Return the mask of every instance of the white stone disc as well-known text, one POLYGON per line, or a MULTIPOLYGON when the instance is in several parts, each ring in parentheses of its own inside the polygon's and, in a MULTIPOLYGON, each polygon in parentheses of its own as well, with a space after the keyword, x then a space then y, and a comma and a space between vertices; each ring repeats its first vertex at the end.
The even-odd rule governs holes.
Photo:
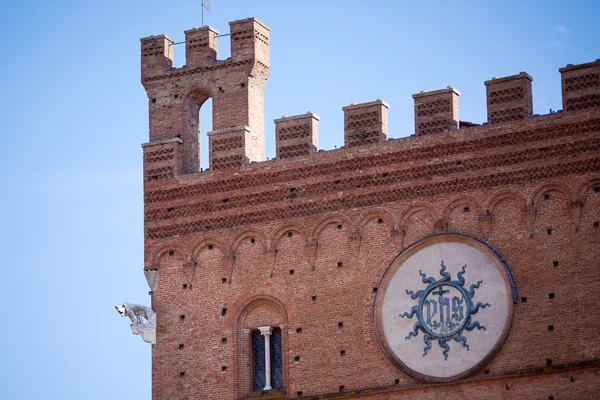
POLYGON ((502 259, 491 248, 476 240, 465 236, 448 234, 431 237, 412 246, 403 252, 394 260, 382 279, 376 301, 376 321, 378 338, 384 351, 396 365, 408 374, 427 381, 449 382, 470 375, 483 366, 500 346, 507 334, 511 319, 516 294, 510 271, 502 259))

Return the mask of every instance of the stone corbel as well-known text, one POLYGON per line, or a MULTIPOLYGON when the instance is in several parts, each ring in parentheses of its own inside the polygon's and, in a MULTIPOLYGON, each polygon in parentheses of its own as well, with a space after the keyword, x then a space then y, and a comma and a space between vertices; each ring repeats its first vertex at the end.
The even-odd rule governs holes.
POLYGON ((188 261, 183 264, 183 274, 186 280, 186 283, 191 287, 196 271, 197 266, 196 262, 192 261, 188 261))
POLYGON ((479 219, 480 227, 480 231, 482 232, 484 239, 488 239, 491 233, 491 230, 493 221, 493 217, 492 213, 488 210, 485 214, 481 215, 479 219))
POLYGON ((448 223, 447 221, 443 219, 438 219, 434 224, 434 232, 437 233, 444 233, 448 231, 448 223))
POLYGON ((529 233, 531 239, 534 235, 535 224, 537 213, 537 209, 535 205, 531 204, 526 206, 524 212, 525 220, 527 229, 529 233))
POLYGON ((569 203, 569 207, 571 212, 571 217, 573 221, 575 226, 575 230, 578 231, 580 225, 581 219, 584 203, 578 200, 569 203))
POLYGON ((150 288, 150 295, 155 291, 157 290, 158 283, 159 273, 158 269, 148 269, 143 271, 148 284, 150 288))

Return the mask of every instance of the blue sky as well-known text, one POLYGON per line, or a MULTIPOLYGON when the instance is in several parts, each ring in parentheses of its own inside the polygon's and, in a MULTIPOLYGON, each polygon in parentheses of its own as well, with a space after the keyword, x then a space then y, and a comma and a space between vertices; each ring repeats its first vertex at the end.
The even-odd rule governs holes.
MULTIPOLYGON (((0 93, 3 187, 0 203, 4 212, 0 241, 3 256, 0 298, 4 312, 0 334, 0 399, 150 399, 150 346, 130 334, 128 319, 120 319, 113 306, 124 301, 149 304, 148 287, 143 276, 142 143, 148 140, 147 98, 140 83, 139 38, 164 32, 181 42, 184 30, 200 26, 200 1, 96 1, 22 1, 3 4, 0 23, 4 49, 0 64, 0 93)), ((266 90, 266 156, 274 157, 274 118, 312 111, 320 116, 320 149, 332 149, 343 144, 343 106, 382 98, 390 103, 389 137, 403 137, 414 133, 412 93, 454 86, 460 90, 460 120, 484 122, 486 118, 484 80, 526 71, 533 76, 534 112, 544 114, 561 108, 559 67, 600 59, 600 2, 594 1, 363 1, 211 0, 212 11, 205 14, 205 23, 227 34, 229 21, 254 16, 271 26, 271 73, 266 90)), ((210 129, 210 114, 205 106, 201 112, 204 151, 206 131, 210 129)), ((220 42, 220 58, 228 57, 228 37, 220 42)), ((184 64, 183 46, 176 47, 176 66, 184 64)))

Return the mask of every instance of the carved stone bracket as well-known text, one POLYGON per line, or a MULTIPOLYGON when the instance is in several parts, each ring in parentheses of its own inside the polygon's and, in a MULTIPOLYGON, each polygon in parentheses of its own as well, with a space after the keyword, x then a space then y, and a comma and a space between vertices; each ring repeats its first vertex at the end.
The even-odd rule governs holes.
POLYGON ((578 231, 580 225, 582 212, 584 204, 580 201, 574 201, 568 204, 571 212, 571 217, 573 221, 575 226, 575 230, 578 231))
POLYGON ((148 284, 150 288, 151 292, 156 291, 158 284, 159 271, 156 269, 150 269, 148 270, 144 270, 144 274, 146 278, 148 284))
POLYGON ((526 207, 524 211, 525 215, 525 220, 527 229, 530 235, 530 237, 533 237, 534 233, 536 216, 537 216, 537 210, 536 206, 532 204, 527 206, 526 207))
POLYGON ((492 213, 488 210, 485 214, 481 215, 479 219, 480 227, 481 232, 483 233, 483 237, 487 239, 489 236, 491 232, 493 217, 492 213))
POLYGON ((447 232, 448 228, 448 223, 447 221, 443 219, 438 219, 434 224, 434 231, 437 233, 442 233, 447 232))
POLYGON ((197 266, 196 262, 192 261, 188 261, 183 264, 183 274, 185 278, 188 285, 191 285, 193 281, 196 271, 197 266))

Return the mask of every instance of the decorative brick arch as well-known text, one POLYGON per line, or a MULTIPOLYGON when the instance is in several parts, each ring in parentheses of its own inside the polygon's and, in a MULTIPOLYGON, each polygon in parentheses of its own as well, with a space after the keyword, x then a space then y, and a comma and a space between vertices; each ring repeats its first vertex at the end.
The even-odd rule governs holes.
POLYGON ((498 192, 489 200, 486 207, 486 211, 493 213, 493 211, 497 205, 501 202, 506 199, 510 199, 514 200, 519 203, 520 203, 524 211, 527 204, 527 200, 525 196, 522 192, 514 190, 505 189, 498 192))
POLYGON ((537 204, 539 200, 543 195, 549 191, 556 191, 560 192, 568 198, 569 203, 575 200, 574 195, 573 189, 568 185, 564 183, 560 182, 553 182, 540 185, 537 189, 532 192, 528 199, 528 203, 533 205, 537 204))
POLYGON ((308 232, 302 226, 295 224, 288 224, 281 227, 274 232, 269 238, 269 242, 272 248, 275 248, 282 236, 289 232, 295 232, 303 236, 308 244, 308 232))
POLYGON ((206 237, 196 244, 193 249, 191 253, 191 260, 196 261, 198 255, 202 249, 210 245, 212 245, 216 248, 220 250, 225 257, 228 253, 228 249, 224 243, 217 239, 213 237, 206 237))
POLYGON ((481 203, 474 198, 470 196, 460 196, 452 201, 447 205, 442 213, 443 219, 448 219, 450 213, 457 207, 464 204, 468 205, 470 207, 474 206, 475 212, 480 213, 482 209, 481 203))
POLYGON ((438 219, 437 214, 431 205, 427 203, 423 202, 415 202, 406 208, 402 213, 400 219, 400 224, 399 229, 405 229, 407 220, 415 213, 421 211, 428 213, 432 220, 438 219))
POLYGON ((346 231, 352 231, 352 225, 351 220, 347 217, 341 214, 335 213, 337 214, 330 215, 320 220, 312 231, 312 238, 317 239, 323 229, 328 225, 336 223, 344 225, 347 227, 346 231))
POLYGON ((599 176, 585 182, 580 185, 575 192, 577 195, 577 200, 583 201, 583 200, 586 196, 587 191, 594 187, 600 186, 600 176, 599 176))
POLYGON ((170 251, 178 252, 184 261, 186 260, 186 254, 188 254, 188 250, 178 242, 168 242, 170 243, 163 244, 157 249, 159 250, 154 251, 151 257, 151 262, 150 266, 145 269, 159 269, 159 264, 160 258, 166 253, 170 251))
POLYGON ((232 241, 231 246, 231 251, 234 255, 241 241, 245 239, 258 238, 262 241, 263 249, 266 252, 269 248, 269 244, 265 235, 259 231, 255 229, 247 229, 241 233, 232 241))
POLYGON ((356 230, 359 235, 362 235, 365 225, 370 221, 376 218, 381 219, 386 223, 386 220, 391 222, 391 230, 397 230, 398 228, 396 219, 392 212, 385 208, 377 208, 369 210, 358 219, 355 225, 356 230))
POLYGON ((201 86, 193 86, 188 89, 183 96, 182 96, 184 100, 190 101, 197 104, 201 107, 205 101, 214 96, 214 88, 207 87, 201 86))

